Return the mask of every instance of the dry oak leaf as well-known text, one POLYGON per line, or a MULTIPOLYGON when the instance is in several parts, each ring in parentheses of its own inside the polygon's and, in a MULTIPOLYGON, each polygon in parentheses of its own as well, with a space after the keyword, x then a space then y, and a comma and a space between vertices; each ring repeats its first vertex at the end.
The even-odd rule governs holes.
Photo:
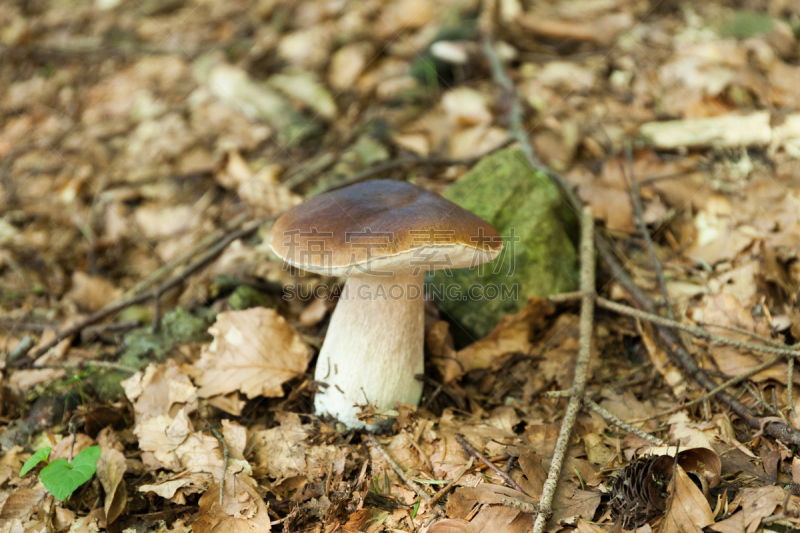
POLYGON ((103 448, 97 464, 97 470, 96 472, 105 493, 105 501, 104 508, 107 524, 111 523, 122 514, 127 502, 127 486, 123 478, 126 468, 126 460, 124 455, 118 450, 111 448, 103 448))
POLYGON ((205 371, 199 380, 200 388, 198 394, 202 399, 239 390, 251 399, 259 395, 270 397, 283 397, 282 383, 305 373, 312 351, 295 330, 285 319, 272 309, 260 307, 245 310, 219 313, 215 323, 209 330, 215 340, 205 349, 197 366, 205 371))
POLYGON ((266 505, 254 488, 240 479, 236 476, 228 476, 225 481, 222 505, 219 496, 220 488, 219 484, 213 485, 201 498, 199 502, 199 516, 192 525, 193 533, 244 533, 248 532, 261 533, 271 531, 271 524, 266 505))
POLYGON ((701 533, 704 527, 714 523, 714 515, 703 493, 692 481, 681 466, 676 466, 676 471, 674 481, 673 496, 668 509, 662 523, 662 533, 701 533))

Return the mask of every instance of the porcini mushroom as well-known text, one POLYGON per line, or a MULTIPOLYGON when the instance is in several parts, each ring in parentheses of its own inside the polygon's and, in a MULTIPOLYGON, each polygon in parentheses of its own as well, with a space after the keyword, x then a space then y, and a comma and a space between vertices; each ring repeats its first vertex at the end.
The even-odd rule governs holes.
POLYGON ((496 259, 503 247, 502 239, 488 222, 436 194, 408 183, 388 180, 375 180, 354 185, 313 198, 287 212, 276 221, 271 232, 273 250, 288 263, 302 270, 336 276, 346 276, 347 280, 332 316, 316 366, 315 379, 322 385, 314 400, 317 415, 331 415, 350 428, 376 429, 381 423, 358 418, 364 405, 379 411, 396 409, 396 402, 419 404, 423 385, 414 376, 424 372, 424 273, 433 269, 473 267, 496 259))

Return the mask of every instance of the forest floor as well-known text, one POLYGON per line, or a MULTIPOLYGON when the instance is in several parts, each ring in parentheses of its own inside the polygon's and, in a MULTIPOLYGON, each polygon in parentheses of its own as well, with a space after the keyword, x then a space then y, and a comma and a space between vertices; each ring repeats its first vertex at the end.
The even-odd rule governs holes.
POLYGON ((0 2, 0 408, 0 532, 181 531, 455 532, 604 531, 638 527, 638 531, 747 533, 800 528, 800 400, 792 388, 800 342, 800 3, 783 0, 680 2, 676 0, 396 0, 17 0, 0 2), (453 343, 452 322, 432 301, 426 306, 426 368, 421 406, 401 406, 392 429, 376 436, 313 415, 314 365, 336 300, 283 299, 285 288, 331 281, 290 271, 269 249, 269 229, 277 216, 312 195, 372 178, 405 179, 441 194, 486 155, 510 145, 563 189, 564 203, 578 215, 590 206, 580 293, 530 300, 484 338, 453 343), (579 351, 588 358, 588 372, 575 371, 579 351), (590 274, 597 255, 596 298, 590 274))

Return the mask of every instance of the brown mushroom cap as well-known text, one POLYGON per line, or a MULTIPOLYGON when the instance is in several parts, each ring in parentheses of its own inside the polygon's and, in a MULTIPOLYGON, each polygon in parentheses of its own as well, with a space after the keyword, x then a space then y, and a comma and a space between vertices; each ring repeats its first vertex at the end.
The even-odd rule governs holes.
POLYGON ((273 250, 288 263, 304 270, 335 275, 369 275, 369 270, 401 274, 445 268, 465 268, 493 260, 503 249, 502 239, 492 225, 481 218, 436 194, 405 182, 389 180, 375 180, 357 184, 313 198, 287 212, 276 221, 271 232, 273 250))

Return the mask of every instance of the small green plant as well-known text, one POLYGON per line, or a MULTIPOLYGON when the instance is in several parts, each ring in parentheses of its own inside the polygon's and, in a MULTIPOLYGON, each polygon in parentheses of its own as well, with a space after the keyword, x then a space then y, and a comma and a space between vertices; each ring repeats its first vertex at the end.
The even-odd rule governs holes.
MULTIPOLYGON (((40 480, 48 491, 56 498, 62 501, 66 499, 79 487, 91 479, 97 468, 97 462, 101 453, 100 446, 91 446, 78 453, 71 462, 64 458, 58 459, 49 463, 39 473, 40 480)), ((24 464, 19 475, 23 476, 39 463, 46 460, 52 448, 46 446, 33 454, 24 464)))

